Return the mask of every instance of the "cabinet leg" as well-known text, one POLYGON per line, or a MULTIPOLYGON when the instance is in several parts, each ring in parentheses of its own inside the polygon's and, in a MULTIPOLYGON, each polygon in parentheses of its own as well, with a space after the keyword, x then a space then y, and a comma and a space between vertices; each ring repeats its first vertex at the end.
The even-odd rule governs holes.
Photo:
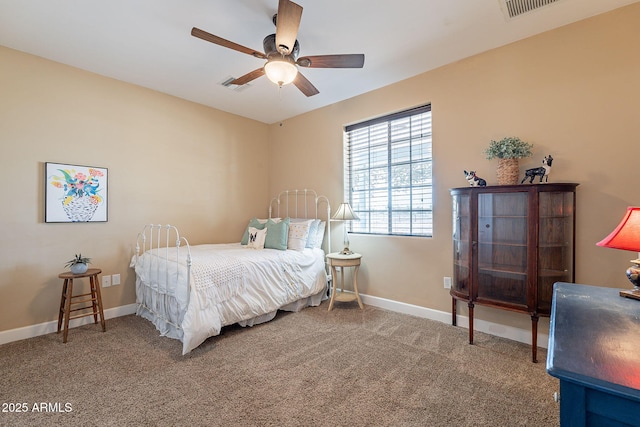
POLYGON ((473 344, 473 335, 474 331, 473 326, 474 308, 474 304, 471 302, 468 303, 469 315, 469 344, 473 344))
POLYGON ((452 298, 452 324, 453 326, 457 326, 457 306, 456 299, 454 298, 452 298))
POLYGON ((532 361, 533 363, 537 363, 537 335, 538 327, 537 329, 539 316, 535 314, 531 316, 532 324, 532 361))

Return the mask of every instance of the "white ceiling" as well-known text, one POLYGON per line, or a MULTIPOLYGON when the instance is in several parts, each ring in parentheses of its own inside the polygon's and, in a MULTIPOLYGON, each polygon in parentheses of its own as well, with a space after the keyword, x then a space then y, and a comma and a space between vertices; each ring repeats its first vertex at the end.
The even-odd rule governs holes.
POLYGON ((457 60, 638 1, 634 0, 562 0, 509 20, 505 18, 500 0, 296 0, 304 8, 298 36, 300 56, 349 53, 365 53, 365 64, 363 69, 302 69, 303 73, 321 92, 307 99, 293 84, 279 89, 264 76, 239 90, 226 89, 219 83, 261 67, 266 61, 192 37, 189 33, 194 26, 252 49, 263 51, 262 39, 276 30, 271 19, 277 8, 277 0, 0 0, 0 45, 15 49, 263 122, 274 123, 402 80, 457 60))

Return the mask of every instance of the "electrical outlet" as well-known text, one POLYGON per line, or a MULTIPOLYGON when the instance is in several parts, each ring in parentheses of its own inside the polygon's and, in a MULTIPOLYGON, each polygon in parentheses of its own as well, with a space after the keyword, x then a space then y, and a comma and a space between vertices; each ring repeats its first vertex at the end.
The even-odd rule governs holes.
POLYGON ((111 285, 111 276, 109 275, 103 275, 102 278, 102 287, 110 287, 111 285))
POLYGON ((446 289, 450 289, 452 284, 452 280, 451 277, 444 277, 444 288, 446 289))
POLYGON ((113 274, 112 277, 112 281, 111 283, 113 286, 121 284, 120 283, 120 274, 113 274))

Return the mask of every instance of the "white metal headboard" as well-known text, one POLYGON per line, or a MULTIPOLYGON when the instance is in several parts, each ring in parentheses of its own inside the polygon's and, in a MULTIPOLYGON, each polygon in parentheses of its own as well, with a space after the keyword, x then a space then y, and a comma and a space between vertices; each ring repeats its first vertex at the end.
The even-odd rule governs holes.
POLYGON ((309 189, 295 190, 284 190, 271 200, 269 207, 269 218, 283 217, 319 219, 326 221, 325 227, 326 247, 325 252, 329 254, 331 247, 331 236, 329 222, 331 215, 331 210, 328 198, 324 196, 318 196, 316 191, 309 189), (322 204, 326 205, 326 211, 321 209, 322 204))

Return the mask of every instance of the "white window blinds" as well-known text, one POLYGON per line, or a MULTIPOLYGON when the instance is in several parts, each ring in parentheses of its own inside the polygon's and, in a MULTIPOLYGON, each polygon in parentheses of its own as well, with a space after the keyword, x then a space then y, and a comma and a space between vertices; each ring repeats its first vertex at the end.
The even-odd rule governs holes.
POLYGON ((420 107, 345 127, 345 200, 349 201, 360 220, 350 222, 351 231, 357 233, 423 236, 432 236, 432 134, 431 105, 425 105, 420 107))

